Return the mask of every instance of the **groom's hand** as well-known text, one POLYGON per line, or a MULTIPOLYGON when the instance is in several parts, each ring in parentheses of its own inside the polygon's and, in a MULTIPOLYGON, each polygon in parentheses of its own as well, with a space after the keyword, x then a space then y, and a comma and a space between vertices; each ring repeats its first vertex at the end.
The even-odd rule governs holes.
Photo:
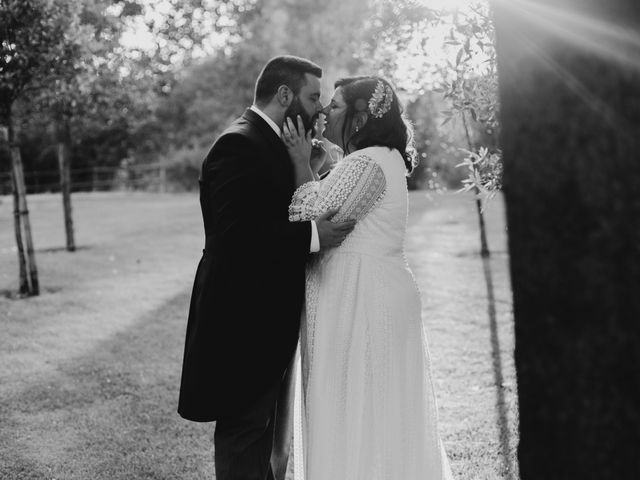
POLYGON ((354 228, 356 224, 356 220, 348 220, 344 222, 336 223, 331 221, 330 218, 338 212, 338 209, 334 209, 328 211, 319 217, 316 221, 316 225, 320 243, 320 249, 324 250, 336 247, 340 245, 346 237, 354 228))

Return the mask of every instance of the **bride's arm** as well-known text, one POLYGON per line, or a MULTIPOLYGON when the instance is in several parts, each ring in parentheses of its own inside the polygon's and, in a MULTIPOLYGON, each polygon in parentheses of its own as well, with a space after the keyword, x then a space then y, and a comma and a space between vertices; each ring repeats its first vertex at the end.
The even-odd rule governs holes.
POLYGON ((360 220, 370 211, 384 195, 386 187, 385 175, 379 165, 372 159, 357 152, 342 160, 338 165, 323 181, 314 181, 303 184, 294 193, 289 209, 289 221, 301 221, 314 219, 327 211, 337 209, 338 211, 332 218, 332 222, 340 222, 348 220, 360 220))

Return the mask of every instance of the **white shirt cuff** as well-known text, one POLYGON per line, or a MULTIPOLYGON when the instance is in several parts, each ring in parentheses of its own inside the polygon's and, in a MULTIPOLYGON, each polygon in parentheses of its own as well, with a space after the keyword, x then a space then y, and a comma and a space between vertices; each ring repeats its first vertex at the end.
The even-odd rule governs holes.
POLYGON ((318 232, 316 222, 312 220, 311 223, 311 234, 310 253, 315 253, 320 251, 320 244, 318 232))

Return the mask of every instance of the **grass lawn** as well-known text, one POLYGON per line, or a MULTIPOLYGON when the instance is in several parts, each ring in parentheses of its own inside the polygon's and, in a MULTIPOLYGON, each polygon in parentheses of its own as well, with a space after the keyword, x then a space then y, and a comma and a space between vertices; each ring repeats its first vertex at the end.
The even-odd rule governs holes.
MULTIPOLYGON (((114 480, 119 479, 213 479, 213 425, 184 422, 175 412, 190 289, 204 239, 197 196, 126 193, 74 194, 73 202, 78 252, 65 252, 61 199, 57 194, 28 197, 42 294, 30 299, 15 299, 18 274, 10 197, 0 197, 0 471, 0 479, 114 480)), ((497 198, 488 210, 489 241, 495 255, 485 263, 477 254, 479 242, 474 204, 467 195, 413 193, 407 253, 423 295, 425 325, 428 331, 440 412, 440 427, 456 479, 513 479, 517 433, 517 413, 513 357, 513 328, 502 202, 497 198), (487 277, 494 288, 487 289, 487 277)))

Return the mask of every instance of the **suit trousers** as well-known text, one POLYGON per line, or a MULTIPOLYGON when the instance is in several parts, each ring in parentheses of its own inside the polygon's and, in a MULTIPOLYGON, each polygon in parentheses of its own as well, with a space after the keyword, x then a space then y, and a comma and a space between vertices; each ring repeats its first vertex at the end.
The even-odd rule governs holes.
POLYGON ((214 438, 216 480, 285 480, 288 460, 293 434, 293 402, 295 371, 295 356, 282 379, 276 382, 247 408, 234 416, 220 419, 216 422, 214 438))

